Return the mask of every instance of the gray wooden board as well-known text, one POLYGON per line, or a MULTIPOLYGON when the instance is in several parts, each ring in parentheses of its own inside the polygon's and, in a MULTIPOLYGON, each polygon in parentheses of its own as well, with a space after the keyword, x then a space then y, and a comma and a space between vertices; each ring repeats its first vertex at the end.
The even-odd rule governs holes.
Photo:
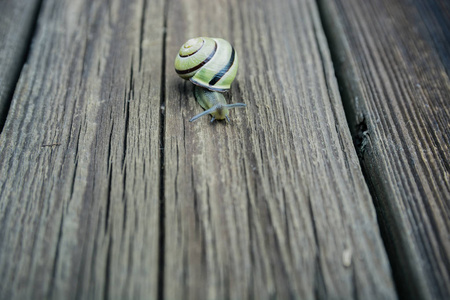
POLYGON ((22 71, 3 132, 0 137, 0 299, 45 299, 156 298, 158 281, 160 149, 159 143, 160 117, 159 109, 161 86, 163 32, 163 1, 100 1, 44 0, 39 17, 36 32, 27 62, 22 71))
POLYGON ((40 2, 39 0, 2 0, 0 3, 0 131, 3 126, 14 90, 18 78, 23 64, 24 57, 29 47, 29 40, 34 30, 34 25, 36 18, 37 12, 40 2))
POLYGON ((362 175, 346 121, 329 52, 315 1, 232 1, 170 1, 168 10, 166 60, 164 164, 164 196, 165 215, 164 296, 168 299, 230 299, 253 298, 258 299, 279 298, 310 299, 314 298, 365 299, 396 299, 389 266, 379 233, 372 201, 362 175), (211 125, 207 117, 192 123, 187 121, 203 109, 194 101, 192 84, 179 78, 174 71, 173 62, 180 47, 187 39, 197 36, 222 37, 232 42, 239 56, 240 67, 229 97, 231 102, 245 102, 249 107, 231 112, 232 126, 220 121, 211 125))
POLYGON ((394 271, 402 295, 409 298, 432 299, 450 299, 450 174, 450 125, 450 30, 450 5, 449 1, 429 0, 406 1, 402 0, 350 1, 321 1, 323 15, 330 38, 330 46, 334 51, 337 64, 337 73, 340 79, 349 111, 348 118, 360 152, 363 169, 369 181, 378 206, 394 271))

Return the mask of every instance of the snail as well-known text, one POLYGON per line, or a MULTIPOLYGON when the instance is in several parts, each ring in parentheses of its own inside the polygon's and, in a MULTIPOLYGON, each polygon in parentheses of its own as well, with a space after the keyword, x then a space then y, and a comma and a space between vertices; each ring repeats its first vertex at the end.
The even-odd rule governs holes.
POLYGON ((230 108, 241 107, 245 107, 247 104, 241 103, 227 104, 226 100, 222 93, 228 91, 232 82, 236 76, 238 65, 238 58, 236 52, 229 42, 223 39, 203 37, 199 37, 188 40, 181 48, 175 60, 175 70, 178 75, 185 80, 189 80, 195 85, 194 90, 194 95, 197 101, 205 111, 195 116, 188 121, 192 122, 205 115, 212 114, 211 122, 225 119, 230 122, 228 115, 230 108))

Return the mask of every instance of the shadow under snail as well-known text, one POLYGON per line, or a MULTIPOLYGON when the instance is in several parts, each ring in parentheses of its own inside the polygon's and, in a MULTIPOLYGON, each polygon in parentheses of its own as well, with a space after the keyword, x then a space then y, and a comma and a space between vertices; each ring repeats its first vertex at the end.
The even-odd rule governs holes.
POLYGON ((195 98, 205 111, 195 116, 188 121, 192 122, 205 115, 212 114, 211 122, 225 119, 230 122, 228 115, 230 108, 241 107, 245 107, 247 104, 241 103, 227 104, 226 100, 222 93, 228 91, 232 82, 236 75, 238 67, 238 59, 237 54, 233 47, 225 40, 218 38, 199 37, 188 40, 181 48, 175 60, 175 70, 180 77, 190 81, 195 84, 194 91, 195 98))

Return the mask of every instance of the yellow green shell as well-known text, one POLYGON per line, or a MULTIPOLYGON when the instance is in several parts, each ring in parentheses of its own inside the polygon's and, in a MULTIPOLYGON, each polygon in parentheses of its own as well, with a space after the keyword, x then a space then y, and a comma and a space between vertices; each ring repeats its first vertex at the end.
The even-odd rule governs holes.
POLYGON ((233 47, 225 40, 217 38, 199 37, 188 40, 181 48, 175 60, 175 69, 178 75, 184 79, 188 80, 197 85, 208 89, 214 91, 224 92, 228 90, 237 73, 238 65, 238 59, 237 54, 233 47))

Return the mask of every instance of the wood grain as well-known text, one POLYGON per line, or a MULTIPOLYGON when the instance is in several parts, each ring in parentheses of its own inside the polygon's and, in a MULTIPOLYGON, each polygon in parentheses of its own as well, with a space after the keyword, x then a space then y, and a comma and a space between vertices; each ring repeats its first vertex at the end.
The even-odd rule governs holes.
POLYGON ((101 1, 46 0, 43 4, 29 57, 20 77, 4 129, 0 137, 0 299, 108 299, 156 298, 158 285, 160 146, 160 104, 163 32, 163 1, 121 1, 117 0, 101 1))
POLYGON ((320 298, 343 299, 396 299, 388 263, 379 233, 373 205, 359 165, 345 118, 329 52, 315 1, 230 1, 170 1, 168 10, 165 91, 164 196, 165 216, 164 297, 168 299, 239 299, 244 298, 267 299, 307 299, 320 298), (206 117, 190 124, 189 118, 203 110, 194 100, 192 84, 177 77, 172 64, 180 47, 187 39, 198 36, 222 37, 232 42, 239 56, 240 68, 229 97, 231 102, 246 102, 248 109, 232 111, 232 126, 219 121, 211 125, 206 117))
POLYGON ((17 81, 25 59, 31 37, 34 30, 34 24, 36 20, 41 0, 2 0, 0 3, 0 132, 3 127, 17 81))
POLYGON ((450 299, 450 178, 449 173, 450 167, 450 104, 449 100, 450 90, 450 6, 448 1, 409 1, 405 0, 349 1, 320 1, 337 68, 338 75, 348 110, 348 118, 359 152, 363 168, 376 201, 391 261, 401 296, 418 299, 450 299))

